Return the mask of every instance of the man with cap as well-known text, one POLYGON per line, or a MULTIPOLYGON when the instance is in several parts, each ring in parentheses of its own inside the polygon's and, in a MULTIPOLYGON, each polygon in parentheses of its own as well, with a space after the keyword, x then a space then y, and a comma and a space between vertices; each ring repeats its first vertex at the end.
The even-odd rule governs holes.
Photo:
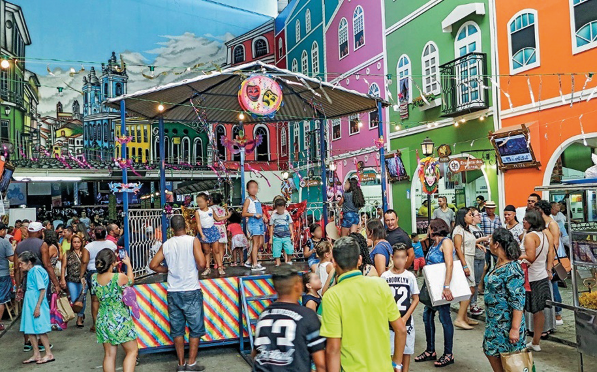
MULTIPOLYGON (((12 246, 8 240, 4 239, 7 231, 7 226, 3 223, 0 222, 0 321, 2 320, 5 306, 5 304, 9 302, 11 298, 12 286, 12 282, 9 269, 9 261, 13 258, 14 252, 12 246)), ((4 324, 0 323, 0 332, 5 330, 4 324)))
MULTIPOLYGON (((502 224, 498 215, 495 214, 496 206, 495 202, 491 201, 487 201, 485 204, 485 212, 481 212, 481 228, 485 236, 492 236, 492 235, 496 228, 502 227, 502 224)), ((486 256, 487 270, 491 269, 491 252, 487 249, 486 256)))

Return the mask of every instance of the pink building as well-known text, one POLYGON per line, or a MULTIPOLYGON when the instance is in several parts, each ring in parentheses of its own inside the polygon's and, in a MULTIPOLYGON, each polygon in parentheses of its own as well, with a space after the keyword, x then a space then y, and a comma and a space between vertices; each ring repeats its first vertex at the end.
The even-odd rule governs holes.
MULTIPOLYGON (((341 1, 327 23, 325 29, 326 79, 345 88, 386 98, 384 86, 384 33, 382 11, 383 2, 366 0, 341 1)), ((377 157, 378 151, 374 142, 379 138, 377 111, 367 114, 362 114, 347 118, 332 120, 330 124, 331 156, 336 165, 338 178, 342 181, 354 174, 358 163, 362 164, 370 180, 369 185, 379 185, 379 177, 373 177, 373 171, 378 172, 380 161, 377 157)), ((384 120, 388 114, 384 112, 384 120)))

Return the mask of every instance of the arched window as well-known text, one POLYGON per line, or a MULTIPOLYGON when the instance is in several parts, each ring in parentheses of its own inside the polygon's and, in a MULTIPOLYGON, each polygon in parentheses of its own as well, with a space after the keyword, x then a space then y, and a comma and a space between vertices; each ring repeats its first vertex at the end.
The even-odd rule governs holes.
POLYGON ((137 141, 138 143, 142 143, 143 141, 141 134, 141 126, 137 126, 137 132, 136 130, 137 137, 137 141))
POLYGON ((287 156, 288 142, 287 134, 287 130, 286 127, 282 127, 281 129, 280 138, 280 142, 281 142, 280 146, 281 152, 281 156, 283 157, 287 156))
POLYGON ((365 44, 364 23, 364 12, 362 6, 357 6, 353 14, 353 24, 354 46, 355 50, 359 48, 365 44))
POLYGON ((221 143, 221 137, 225 137, 226 135, 226 131, 223 125, 219 125, 216 127, 215 136, 217 144, 217 149, 219 158, 223 160, 226 160, 226 150, 225 146, 221 143))
POLYGON ((190 141, 189 137, 185 136, 182 140, 182 144, 181 157, 180 162, 185 163, 191 163, 191 156, 190 158, 191 152, 190 141))
POLYGON ((294 58, 292 62, 292 66, 291 68, 292 72, 297 73, 298 71, 298 63, 296 57, 295 60, 294 58))
POLYGON ((234 54, 233 52, 234 58, 233 63, 236 64, 244 62, 245 58, 245 55, 244 46, 240 45, 237 45, 234 49, 234 54))
POLYGON ((303 50, 301 58, 301 73, 305 75, 309 74, 308 73, 308 55, 306 51, 304 50, 303 50))
POLYGON ((269 49, 267 41, 268 40, 263 37, 259 37, 254 40, 253 45, 253 52, 254 58, 258 58, 262 56, 267 55, 269 51, 269 49))
POLYGON ((159 137, 156 137, 154 140, 153 154, 153 158, 152 161, 157 163, 160 158, 159 143, 159 137))
POLYGON ((370 95, 374 97, 380 97, 380 89, 377 83, 372 83, 369 88, 368 93, 370 95))
POLYGON ((280 38, 278 40, 278 57, 281 58, 282 58, 284 53, 283 54, 284 48, 283 50, 284 43, 283 45, 283 40, 284 39, 280 38))
POLYGON ((455 45, 455 58, 461 57, 467 54, 475 52, 481 52, 481 34, 480 30, 478 26, 475 22, 469 21, 462 25, 457 34, 455 45))
POLYGON ((194 139, 194 155, 195 163, 198 163, 203 164, 203 147, 202 138, 198 137, 194 139))
POLYGON ((571 17, 572 23, 571 27, 572 35, 572 49, 574 54, 593 48, 597 45, 597 13, 595 9, 596 4, 596 0, 571 0, 570 3, 572 7, 571 12, 571 17))
POLYGON ((339 58, 341 59, 345 57, 345 56, 349 54, 348 31, 348 23, 346 18, 342 18, 339 23, 338 30, 339 53, 339 58))
POLYGON ((137 148, 133 147, 131 149, 131 154, 130 158, 133 162, 137 162, 136 155, 136 149, 137 148))
POLYGON ((300 31, 301 33, 300 20, 297 19, 295 23, 295 28, 296 40, 297 44, 300 40, 301 38, 300 31))
POLYGON ((147 163, 149 160, 149 149, 145 149, 144 154, 145 152, 145 158, 143 160, 144 163, 147 163))
POLYGON ((509 23, 510 70, 512 74, 517 73, 531 69, 540 65, 538 50, 538 41, 537 10, 525 9, 512 17, 509 23))
POLYGON ((411 67, 410 60, 407 55, 402 55, 399 59, 397 67, 398 87, 398 97, 401 102, 412 102, 412 92, 411 67))
POLYGON ((319 49, 318 45, 316 41, 314 41, 312 45, 311 51, 312 71, 312 76, 317 76, 319 73, 319 49))
POLYGON ((306 24, 305 29, 306 34, 308 34, 311 30, 311 13, 309 9, 307 9, 305 16, 305 20, 306 24))
POLYGON ((262 143, 255 148, 255 161, 270 161, 269 152, 269 131, 267 127, 263 124, 255 125, 254 132, 254 138, 257 138, 258 134, 262 136, 262 143))
POLYGON ((181 161, 181 138, 179 137, 173 137, 172 140, 172 163, 180 163, 181 161))
POLYGON ((165 162, 168 163, 172 163, 172 160, 170 150, 171 146, 170 145, 170 139, 167 137, 165 137, 164 141, 165 147, 164 145, 165 151, 165 162))
MULTIPOLYGON (((472 103, 479 101, 483 92, 480 88, 479 76, 482 72, 483 66, 480 59, 470 56, 456 65, 455 70, 457 93, 457 105, 460 107, 466 107, 472 103)), ((455 54, 457 58, 462 57, 475 52, 479 53, 482 51, 481 44, 481 32, 478 26, 475 22, 470 21, 463 24, 457 33, 457 37, 455 43, 455 54)))
POLYGON ((109 131, 108 122, 104 122, 104 134, 103 139, 106 143, 109 139, 109 131))
POLYGON ((426 94, 440 94, 439 75, 439 55, 437 45, 431 41, 425 45, 422 55, 423 83, 423 92, 426 94))
POLYGON ((115 88, 115 95, 118 96, 119 96, 123 94, 122 85, 121 83, 116 83, 115 88))
MULTIPOLYGON (((238 136, 240 135, 240 127, 239 125, 235 125, 232 130, 232 139, 234 139, 238 136)), ((235 161, 240 161, 240 153, 236 154, 234 154, 232 160, 235 161)))

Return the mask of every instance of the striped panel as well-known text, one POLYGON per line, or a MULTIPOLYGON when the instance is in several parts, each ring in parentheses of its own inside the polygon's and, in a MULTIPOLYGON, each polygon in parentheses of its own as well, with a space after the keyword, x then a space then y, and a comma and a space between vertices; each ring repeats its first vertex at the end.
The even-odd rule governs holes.
MULTIPOLYGON (((248 277, 246 278, 241 278, 244 286, 244 293, 245 297, 253 297, 270 296, 276 294, 271 277, 265 278, 254 278, 248 277)), ((263 300, 247 301, 247 308, 251 321, 256 320, 266 307, 268 307, 274 300, 263 300)), ((247 329, 246 318, 243 316, 243 328, 246 335, 247 329)), ((251 333, 254 333, 255 326, 251 325, 251 333)))

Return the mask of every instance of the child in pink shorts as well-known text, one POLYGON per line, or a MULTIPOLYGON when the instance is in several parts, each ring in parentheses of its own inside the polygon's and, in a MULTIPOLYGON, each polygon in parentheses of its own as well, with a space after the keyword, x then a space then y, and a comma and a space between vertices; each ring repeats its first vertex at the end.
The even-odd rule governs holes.
POLYGON ((423 251, 422 246, 419 240, 419 236, 415 233, 411 235, 412 245, 415 253, 414 268, 415 274, 418 276, 422 273, 422 268, 426 265, 423 251))

